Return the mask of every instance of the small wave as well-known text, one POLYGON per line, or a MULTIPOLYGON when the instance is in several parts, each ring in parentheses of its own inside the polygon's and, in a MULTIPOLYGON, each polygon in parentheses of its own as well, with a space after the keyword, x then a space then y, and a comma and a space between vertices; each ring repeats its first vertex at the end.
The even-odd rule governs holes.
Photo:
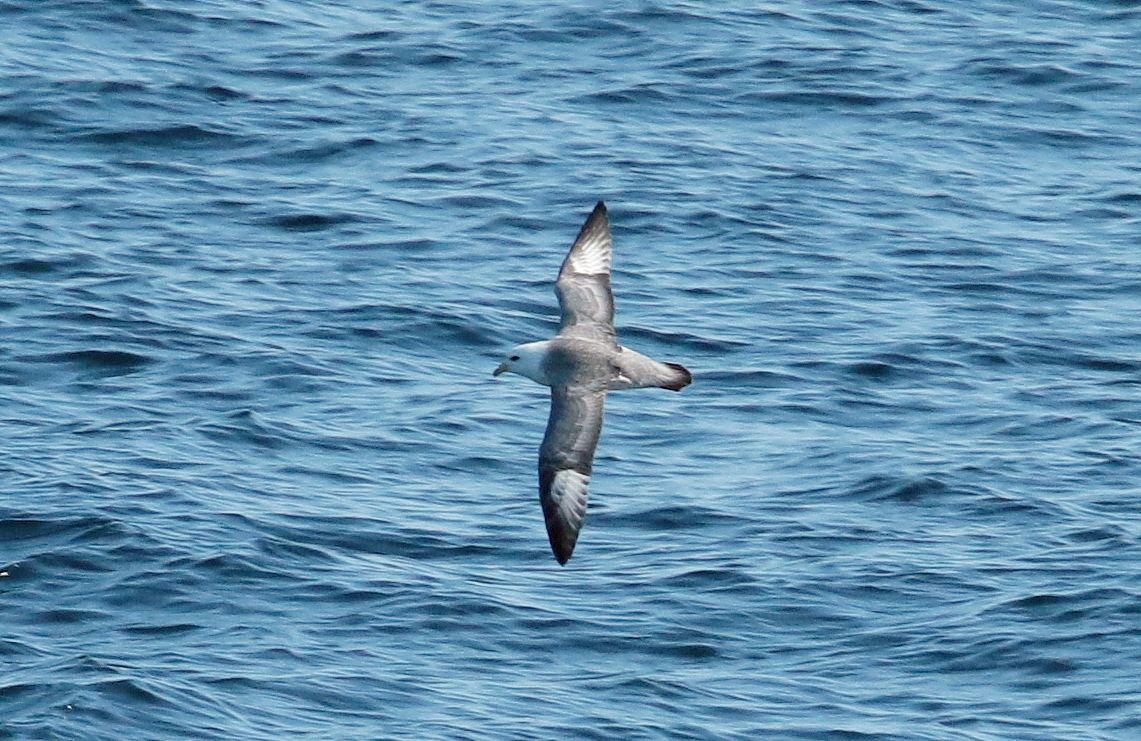
POLYGON ((270 217, 262 221, 267 225, 285 232, 308 232, 321 231, 359 220, 356 216, 348 214, 322 214, 311 213, 307 214, 295 214, 270 217))
POLYGON ((109 350, 81 350, 49 354, 41 357, 43 362, 75 364, 95 370, 123 371, 128 372, 153 362, 154 358, 125 351, 109 350))
POLYGON ((947 497, 952 491, 951 487, 939 479, 931 477, 909 478, 886 476, 874 476, 866 479, 851 490, 851 494, 861 498, 866 498, 870 501, 895 501, 908 504, 937 500, 947 497))
POLYGON ((93 132, 80 134, 75 137, 78 141, 121 147, 142 147, 183 148, 188 147, 231 148, 244 146, 250 142, 247 138, 190 124, 178 124, 169 126, 156 128, 138 128, 93 132))
POLYGON ((761 93, 744 93, 736 97, 737 102, 743 104, 772 104, 821 108, 867 108, 879 106, 896 101, 893 97, 836 91, 828 92, 778 91, 761 93))

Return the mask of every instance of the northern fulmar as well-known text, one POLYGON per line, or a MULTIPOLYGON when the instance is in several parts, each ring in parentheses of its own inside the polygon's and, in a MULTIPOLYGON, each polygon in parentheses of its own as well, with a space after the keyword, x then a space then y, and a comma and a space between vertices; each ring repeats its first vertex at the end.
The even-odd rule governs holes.
POLYGON ((586 220, 561 267, 554 287, 561 309, 561 327, 554 339, 518 345, 494 372, 495 376, 511 371, 551 388, 551 411, 539 455, 539 492, 550 544, 556 559, 563 565, 570 559, 585 517, 593 457, 601 432, 605 395, 610 390, 656 387, 678 391, 693 382, 691 373, 682 365, 658 362, 618 344, 614 324, 614 302, 610 282, 612 243, 606 206, 600 201, 586 220))

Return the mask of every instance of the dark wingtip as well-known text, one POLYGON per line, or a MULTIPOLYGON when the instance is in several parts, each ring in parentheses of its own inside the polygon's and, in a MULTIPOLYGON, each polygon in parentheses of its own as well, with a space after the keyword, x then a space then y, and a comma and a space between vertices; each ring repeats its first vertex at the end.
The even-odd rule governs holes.
POLYGON ((570 559, 573 553, 577 539, 577 534, 571 535, 559 527, 552 529, 548 527, 548 533, 550 545, 553 553, 560 565, 565 565, 570 559))
POLYGON ((605 221, 608 225, 608 212, 604 202, 599 200, 585 222, 580 234, 584 233, 591 227, 601 221, 605 221))
POLYGON ((610 221, 606 214, 606 203, 599 202, 594 205, 594 209, 583 223, 582 228, 578 230, 578 236, 574 237, 575 244, 582 239, 582 235, 594 228, 610 228, 610 221))
MULTIPOLYGON (((539 477, 540 481, 540 497, 548 539, 553 554, 560 565, 565 565, 572 555, 575 548, 579 533, 578 529, 569 526, 559 514, 557 505, 543 492, 550 492, 556 471, 545 467, 540 463, 539 477)), ((589 463, 583 472, 589 475, 589 463)))
POLYGON ((678 372, 678 376, 667 385, 662 385, 661 388, 678 391, 691 384, 693 379, 690 371, 682 365, 674 363, 665 363, 665 365, 678 372))
MULTIPOLYGON (((579 241, 583 239, 584 235, 598 229, 609 231, 609 224, 606 206, 602 201, 599 201, 586 220, 575 238, 574 245, 577 245, 579 241)), ((568 264, 564 261, 564 267, 568 264)))
POLYGON ((570 559, 573 553, 574 547, 574 542, 568 545, 564 543, 557 544, 552 538, 551 543, 552 552, 560 565, 565 565, 570 559))

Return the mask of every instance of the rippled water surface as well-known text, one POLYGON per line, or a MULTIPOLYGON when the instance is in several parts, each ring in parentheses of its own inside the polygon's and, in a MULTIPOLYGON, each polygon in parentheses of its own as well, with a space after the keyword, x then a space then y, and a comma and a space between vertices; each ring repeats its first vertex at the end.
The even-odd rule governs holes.
POLYGON ((885 0, 748 3, 555 3, 5 0, 0 10, 0 572, 0 739, 510 739, 1113 740, 1141 738, 1141 329, 1141 2, 885 0), (592 484, 592 507, 573 559, 561 568, 549 553, 537 500, 535 458, 549 406, 544 389, 518 376, 490 377, 505 348, 551 334, 558 322, 551 281, 579 224, 599 198, 612 208, 619 335, 628 346, 695 371, 690 389, 612 393, 592 484))

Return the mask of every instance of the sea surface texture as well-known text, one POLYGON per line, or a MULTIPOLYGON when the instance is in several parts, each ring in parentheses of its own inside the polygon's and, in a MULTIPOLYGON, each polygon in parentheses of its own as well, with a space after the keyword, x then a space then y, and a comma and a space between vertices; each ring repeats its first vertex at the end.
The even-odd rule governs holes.
POLYGON ((1141 738, 1141 3, 1136 0, 791 0, 787 2, 450 2, 359 0, 2 0, 0 25, 0 739, 69 741, 700 740, 775 741, 1128 741, 1141 738), (545 389, 517 375, 490 376, 511 345, 550 336, 559 326, 552 281, 578 227, 600 198, 611 208, 619 337, 627 346, 694 371, 691 388, 611 393, 592 483, 591 508, 573 559, 561 568, 550 554, 538 501, 536 458, 550 403, 545 389))

